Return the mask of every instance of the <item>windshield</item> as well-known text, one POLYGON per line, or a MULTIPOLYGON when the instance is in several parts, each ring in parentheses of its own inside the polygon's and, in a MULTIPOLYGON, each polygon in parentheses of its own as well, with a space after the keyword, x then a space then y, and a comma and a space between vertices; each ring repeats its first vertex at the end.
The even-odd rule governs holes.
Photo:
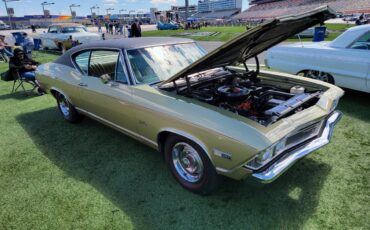
POLYGON ((84 27, 65 27, 63 28, 62 28, 61 32, 64 33, 74 33, 83 32, 87 32, 87 29, 84 27))
POLYGON ((132 50, 128 50, 128 56, 133 72, 135 76, 136 83, 140 84, 145 83, 154 83, 166 80, 182 69, 188 66, 206 54, 196 43, 187 43, 185 44, 179 44, 144 48, 132 50))

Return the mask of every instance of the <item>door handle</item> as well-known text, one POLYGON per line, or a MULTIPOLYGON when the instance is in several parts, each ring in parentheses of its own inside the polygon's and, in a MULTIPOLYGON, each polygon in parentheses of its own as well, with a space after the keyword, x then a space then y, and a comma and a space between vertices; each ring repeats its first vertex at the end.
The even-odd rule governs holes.
POLYGON ((82 87, 86 87, 89 86, 85 83, 79 83, 78 85, 82 87))

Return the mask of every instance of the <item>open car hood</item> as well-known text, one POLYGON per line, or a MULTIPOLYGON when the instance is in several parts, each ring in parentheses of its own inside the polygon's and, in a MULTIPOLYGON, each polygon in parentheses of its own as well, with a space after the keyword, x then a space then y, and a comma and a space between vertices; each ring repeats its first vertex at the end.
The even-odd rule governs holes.
POLYGON ((165 84, 173 81, 181 77, 214 68, 231 65, 239 63, 243 63, 247 60, 256 56, 262 52, 291 37, 296 34, 301 32, 306 29, 321 23, 336 16, 335 11, 327 6, 323 6, 316 9, 298 15, 281 17, 262 24, 246 32, 226 43, 217 49, 206 55, 182 70, 167 80, 160 83, 159 87, 165 84))

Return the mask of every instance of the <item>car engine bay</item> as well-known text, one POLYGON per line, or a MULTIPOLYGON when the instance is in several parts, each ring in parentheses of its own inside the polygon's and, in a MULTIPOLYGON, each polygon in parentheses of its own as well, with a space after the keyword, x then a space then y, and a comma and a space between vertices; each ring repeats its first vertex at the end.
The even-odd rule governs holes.
POLYGON ((161 86, 161 89, 168 91, 175 91, 179 95, 195 99, 218 107, 253 120, 264 126, 271 125, 280 119, 301 111, 317 103, 322 92, 321 90, 315 90, 309 91, 303 87, 298 85, 294 85, 288 88, 265 83, 258 78, 257 79, 258 71, 250 71, 243 73, 235 72, 225 68, 218 68, 191 75, 161 86))

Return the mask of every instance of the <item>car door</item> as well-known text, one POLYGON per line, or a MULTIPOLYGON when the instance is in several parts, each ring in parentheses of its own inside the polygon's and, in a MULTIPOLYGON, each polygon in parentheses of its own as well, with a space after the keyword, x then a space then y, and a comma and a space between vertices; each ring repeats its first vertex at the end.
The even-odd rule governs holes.
POLYGON ((344 63, 340 66, 347 66, 350 75, 357 77, 358 78, 346 78, 342 80, 346 82, 340 83, 345 87, 346 87, 367 92, 370 92, 370 81, 369 77, 370 65, 370 30, 357 39, 349 46, 346 49, 346 53, 350 61, 348 63, 344 63))
POLYGON ((57 48, 57 47, 54 41, 57 37, 58 35, 59 27, 57 26, 50 26, 47 33, 42 35, 42 43, 43 47, 46 47, 50 49, 54 49, 57 48))
POLYGON ((92 116, 109 124, 122 129, 127 129, 132 131, 136 131, 136 125, 131 114, 130 114, 132 102, 132 97, 128 79, 128 75, 124 64, 124 60, 121 51, 117 50, 96 49, 91 51, 87 74, 83 76, 79 85, 80 87, 80 108, 88 112, 92 116))

